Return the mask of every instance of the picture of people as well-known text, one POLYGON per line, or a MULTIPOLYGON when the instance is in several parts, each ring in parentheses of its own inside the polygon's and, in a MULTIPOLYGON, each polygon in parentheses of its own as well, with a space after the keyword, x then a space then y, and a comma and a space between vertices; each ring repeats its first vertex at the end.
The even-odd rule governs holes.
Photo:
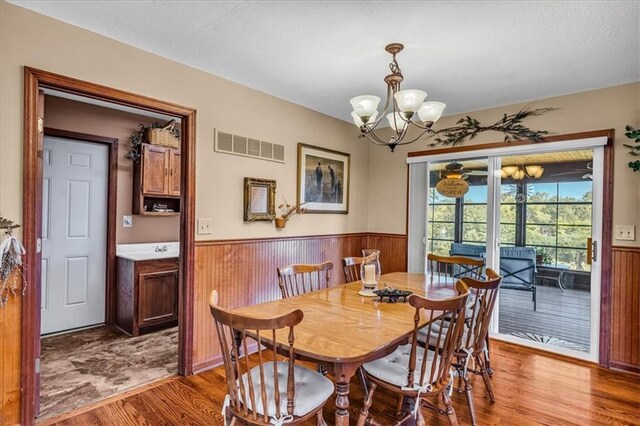
POLYGON ((299 201, 308 203, 306 212, 327 212, 346 213, 348 209, 348 195, 344 190, 348 184, 348 176, 350 155, 307 145, 299 144, 299 174, 298 178, 299 190, 299 201))

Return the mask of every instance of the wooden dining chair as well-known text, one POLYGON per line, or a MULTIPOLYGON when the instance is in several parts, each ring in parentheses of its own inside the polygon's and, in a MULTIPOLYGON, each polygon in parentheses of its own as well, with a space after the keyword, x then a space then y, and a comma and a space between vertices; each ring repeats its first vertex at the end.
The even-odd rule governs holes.
POLYGON ((424 406, 447 415, 450 424, 457 425, 457 418, 449 395, 446 390, 453 380, 451 365, 458 340, 464 327, 464 317, 468 291, 464 283, 460 280, 456 285, 460 295, 449 299, 431 300, 414 294, 409 297, 409 304, 415 308, 414 329, 410 344, 398 347, 392 354, 362 365, 370 384, 358 421, 358 426, 363 426, 367 420, 375 391, 378 386, 403 396, 416 399, 414 413, 408 413, 395 424, 400 426, 414 416, 418 425, 424 425, 425 421, 421 409, 424 406), (433 351, 418 344, 418 333, 421 316, 427 319, 427 330, 437 329, 437 339, 439 350, 433 351), (430 397, 440 397, 445 407, 445 411, 424 399, 430 397), (445 315, 450 319, 445 321, 445 315))
POLYGON ((226 378, 227 392, 222 412, 226 424, 275 425, 297 425, 316 416, 318 425, 326 426, 322 412, 324 406, 334 390, 334 384, 323 375, 295 363, 294 346, 295 336, 293 328, 303 320, 303 312, 298 309, 277 317, 263 318, 247 317, 235 314, 218 306, 218 296, 215 290, 211 292, 209 303, 222 355, 226 378), (275 343, 277 330, 288 329, 288 347, 280 348, 287 351, 286 361, 279 361, 275 343), (257 344, 257 355, 250 360, 247 340, 250 336, 272 349, 263 348, 261 344, 257 344), (235 337, 238 333, 242 339, 236 344, 235 337), (239 346, 241 346, 244 357, 240 355, 239 346))
POLYGON ((343 273, 344 273, 345 283, 355 282, 361 280, 361 265, 364 261, 366 257, 347 257, 342 259, 343 273))
MULTIPOLYGON (((466 277, 461 279, 469 290, 469 300, 473 301, 471 304, 467 303, 466 309, 464 330, 456 348, 453 365, 462 381, 464 386, 458 390, 465 393, 470 414, 472 424, 476 426, 477 422, 474 406, 472 389, 469 373, 481 376, 488 393, 491 402, 496 402, 487 365, 489 359, 487 341, 488 343, 489 326, 497 298, 502 279, 494 270, 487 268, 486 272, 487 280, 480 280, 466 277), (469 367, 470 360, 474 362, 474 368, 469 367)), ((427 332, 419 333, 418 340, 422 343, 428 342, 428 349, 433 350, 439 350, 441 346, 437 343, 437 334, 434 329, 427 332)))
POLYGON ((453 286, 458 280, 464 277, 468 277, 477 279, 481 278, 484 265, 484 259, 480 259, 461 256, 441 256, 430 253, 427 256, 427 267, 431 285, 449 285, 453 286))
POLYGON ((277 269, 279 284, 283 298, 291 297, 310 292, 328 288, 329 287, 330 271, 334 266, 332 262, 328 261, 320 264, 295 264, 283 267, 277 269))

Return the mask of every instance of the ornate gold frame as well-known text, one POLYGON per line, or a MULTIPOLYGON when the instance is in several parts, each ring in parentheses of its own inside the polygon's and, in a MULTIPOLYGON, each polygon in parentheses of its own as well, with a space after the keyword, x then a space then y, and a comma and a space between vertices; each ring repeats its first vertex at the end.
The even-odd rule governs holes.
POLYGON ((265 221, 272 222, 275 218, 275 204, 276 184, 275 180, 262 179, 246 177, 244 179, 244 221, 248 222, 261 221, 265 221), (266 188, 268 192, 265 202, 266 202, 266 212, 260 211, 255 211, 255 208, 252 208, 251 191, 253 187, 259 187, 266 188))

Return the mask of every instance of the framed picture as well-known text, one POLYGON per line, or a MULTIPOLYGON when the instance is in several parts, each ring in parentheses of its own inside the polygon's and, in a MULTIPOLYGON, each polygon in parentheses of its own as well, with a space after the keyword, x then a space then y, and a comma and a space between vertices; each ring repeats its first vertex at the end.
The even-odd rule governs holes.
POLYGON ((306 213, 336 213, 347 214, 349 205, 350 165, 350 154, 340 152, 318 147, 307 145, 299 143, 298 149, 297 201, 306 203, 304 207, 306 213))
POLYGON ((258 179, 256 178, 244 177, 244 221, 252 222, 253 221, 273 221, 275 218, 275 204, 276 180, 258 179))

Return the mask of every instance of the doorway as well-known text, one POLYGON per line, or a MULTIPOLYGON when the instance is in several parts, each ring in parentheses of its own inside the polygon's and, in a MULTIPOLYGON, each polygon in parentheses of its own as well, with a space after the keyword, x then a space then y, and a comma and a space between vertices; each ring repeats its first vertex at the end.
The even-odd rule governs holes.
MULTIPOLYGON (((195 148, 195 110, 158 100, 35 69, 25 67, 24 81, 25 93, 24 169, 23 238, 27 252, 25 256, 25 278, 32 289, 23 297, 22 318, 22 373, 21 418, 23 425, 34 424, 39 404, 40 337, 41 323, 40 309, 42 304, 41 283, 42 253, 41 249, 43 192, 42 188, 44 139, 43 134, 45 123, 43 116, 44 103, 42 89, 51 89, 98 100, 167 115, 180 119, 182 123, 181 158, 181 167, 183 171, 180 182, 182 196, 180 200, 180 242, 181 252, 178 276, 178 320, 179 326, 178 347, 178 372, 183 375, 192 374, 192 333, 194 222, 195 170, 194 152, 195 148)), ((115 259, 115 247, 107 249, 109 258, 115 259)))
POLYGON ((484 259, 486 266, 500 272, 503 280, 491 330, 492 337, 606 365, 608 354, 602 340, 608 338, 608 309, 610 250, 610 216, 603 207, 610 196, 610 175, 606 174, 605 159, 610 160, 610 137, 569 139, 563 143, 549 143, 511 147, 505 144, 492 149, 488 145, 482 153, 469 149, 425 155, 419 160, 410 158, 409 266, 413 272, 425 272, 424 255, 430 252, 443 255, 457 255, 484 259), (422 248, 411 234, 421 232, 419 214, 427 219, 422 227, 425 237, 422 248), (438 190, 438 183, 458 179, 458 186, 450 185, 451 193, 438 190), (419 196, 422 189, 426 205, 421 213, 419 196))

